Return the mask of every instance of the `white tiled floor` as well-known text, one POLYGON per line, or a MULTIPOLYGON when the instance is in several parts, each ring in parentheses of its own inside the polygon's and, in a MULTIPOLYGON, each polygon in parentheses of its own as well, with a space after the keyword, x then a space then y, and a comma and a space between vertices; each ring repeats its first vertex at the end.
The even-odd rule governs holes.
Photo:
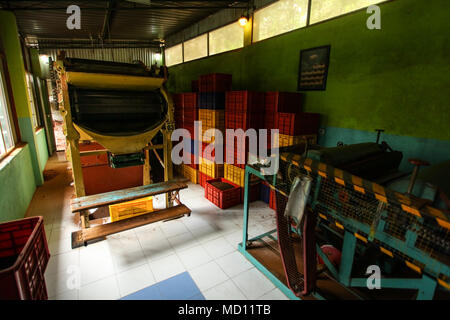
POLYGON ((126 271, 121 273, 117 274, 117 279, 121 296, 125 296, 140 290, 153 284, 156 282, 153 274, 148 264, 144 264, 140 266, 126 271))
MULTIPOLYGON (((181 201, 192 210, 192 216, 166 222, 160 222, 134 229, 110 236, 105 240, 90 244, 86 247, 71 250, 71 232, 79 229, 77 217, 72 215, 68 206, 73 193, 70 173, 67 169, 67 162, 56 161, 54 156, 49 162, 51 169, 61 171, 59 175, 48 181, 37 190, 27 215, 43 215, 51 256, 46 273, 46 281, 50 299, 117 299, 183 272, 188 271, 206 299, 288 299, 273 284, 237 251, 237 244, 242 241, 242 205, 225 210, 221 210, 205 199, 203 187, 189 183, 189 188, 180 192, 181 201)), ((274 226, 274 217, 272 211, 262 202, 251 203, 252 212, 249 233, 254 234, 271 230, 274 226)))

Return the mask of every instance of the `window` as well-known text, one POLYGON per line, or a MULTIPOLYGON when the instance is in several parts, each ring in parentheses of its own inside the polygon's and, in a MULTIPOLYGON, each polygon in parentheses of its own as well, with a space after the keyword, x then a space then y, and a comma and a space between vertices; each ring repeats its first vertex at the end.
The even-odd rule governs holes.
POLYGON ((232 50, 243 47, 244 41, 244 28, 240 26, 237 22, 233 23, 213 31, 209 33, 209 51, 210 55, 217 54, 223 52, 232 50))
POLYGON ((204 57, 208 55, 208 50, 207 46, 208 38, 207 40, 208 35, 204 33, 204 35, 199 36, 188 41, 184 42, 184 60, 185 62, 197 59, 204 57))
POLYGON ((183 44, 178 44, 178 45, 165 49, 165 60, 166 66, 170 66, 178 64, 183 62, 183 44))
MULTIPOLYGON (((0 66, 1 70, 0 81, 0 160, 14 147, 14 134, 11 114, 7 89, 6 84, 5 75, 3 70, 0 66)), ((0 63, 2 62, 0 59, 0 63)))
POLYGON ((383 2, 388 0, 312 0, 311 9, 310 23, 312 24, 354 11, 363 8, 367 7, 371 5, 383 2))
POLYGON ((308 6, 308 0, 280 0, 255 12, 254 16, 253 37, 254 42, 262 40, 271 37, 296 29, 306 26, 308 6))
POLYGON ((27 88, 28 94, 29 104, 31 108, 32 116, 32 121, 33 127, 36 131, 41 125, 40 119, 37 107, 37 103, 36 98, 34 92, 34 79, 32 74, 28 72, 26 72, 27 88))

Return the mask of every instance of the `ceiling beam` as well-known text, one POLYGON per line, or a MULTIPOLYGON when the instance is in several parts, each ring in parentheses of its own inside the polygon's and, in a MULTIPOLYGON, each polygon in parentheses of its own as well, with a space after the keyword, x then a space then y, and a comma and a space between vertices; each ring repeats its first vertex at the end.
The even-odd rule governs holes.
POLYGON ((39 49, 94 49, 117 48, 160 48, 160 41, 144 40, 139 41, 135 40, 122 40, 124 41, 117 40, 107 40, 103 41, 97 40, 89 41, 81 39, 77 40, 69 39, 61 39, 55 38, 51 39, 48 38, 44 39, 38 39, 38 45, 39 49))
POLYGON ((106 11, 102 28, 100 35, 100 40, 105 40, 105 38, 110 38, 110 29, 114 15, 112 9, 116 7, 118 1, 114 0, 109 0, 108 4, 108 8, 106 11))
MULTIPOLYGON (((183 0, 169 1, 170 4, 166 5, 167 1, 152 1, 148 4, 143 5, 123 0, 115 0, 116 5, 115 8, 111 8, 111 11, 126 10, 154 10, 177 9, 203 9, 205 10, 234 8, 244 8, 248 5, 249 0, 234 1, 216 0, 212 0, 204 1, 206 4, 199 1, 183 0)), ((10 10, 17 11, 44 11, 65 10, 68 8, 58 3, 68 2, 64 0, 51 0, 56 5, 49 7, 49 1, 35 0, 16 0, 14 1, 0 1, 0 8, 4 7, 10 10), (28 5, 23 5, 25 3, 28 5), (41 4, 44 6, 39 6, 41 4)), ((105 10, 105 5, 111 1, 107 0, 100 0, 95 2, 87 0, 76 0, 71 4, 78 5, 83 10, 105 10), (94 6, 95 3, 99 4, 98 6, 94 6)))

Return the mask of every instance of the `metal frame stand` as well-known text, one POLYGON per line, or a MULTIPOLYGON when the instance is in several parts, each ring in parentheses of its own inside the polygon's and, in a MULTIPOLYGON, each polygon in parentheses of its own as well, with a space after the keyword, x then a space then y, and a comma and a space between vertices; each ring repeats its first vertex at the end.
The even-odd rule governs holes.
MULTIPOLYGON (((341 216, 336 212, 329 210, 328 215, 320 215, 319 224, 323 219, 327 220, 332 219, 344 229, 341 263, 340 264, 339 270, 335 267, 318 245, 317 248, 318 255, 322 258, 331 275, 340 283, 357 296, 359 295, 349 289, 352 287, 367 287, 367 278, 352 278, 351 275, 355 256, 357 249, 363 243, 358 243, 358 239, 364 242, 368 241, 357 232, 371 233, 370 227, 358 222, 341 216)), ((257 169, 246 165, 245 172, 243 228, 243 240, 238 246, 238 250, 260 271, 278 288, 288 297, 293 300, 300 300, 289 288, 273 274, 247 250, 251 241, 256 241, 265 237, 269 237, 276 240, 276 229, 249 239, 248 233, 249 217, 249 183, 251 174, 274 185, 275 176, 265 176, 257 169)), ((426 274, 421 270, 422 277, 409 279, 401 278, 381 278, 381 288, 414 289, 418 290, 416 299, 421 300, 432 300, 438 284, 436 279, 426 274)), ((424 254, 419 250, 410 245, 415 235, 409 232, 406 237, 406 241, 402 241, 391 236, 383 232, 384 226, 383 220, 377 226, 374 238, 384 243, 392 243, 394 247, 401 248, 415 259, 426 262, 425 265, 431 267, 430 269, 440 269, 445 274, 449 273, 448 266, 440 263, 424 254)), ((317 292, 313 292, 311 295, 318 299, 325 299, 317 292)), ((320 176, 317 185, 320 185, 321 178, 320 176)), ((327 224, 321 224, 323 227, 327 228, 327 224)), ((389 251, 384 252, 389 255, 389 251)))
MULTIPOLYGON (((257 236, 249 239, 248 234, 249 210, 249 189, 250 173, 265 181, 269 180, 265 177, 277 178, 274 176, 265 176, 258 170, 250 166, 246 166, 245 171, 244 196, 243 235, 243 241, 238 244, 238 251, 240 252, 261 272, 278 288, 291 300, 301 300, 291 290, 251 254, 247 249, 248 245, 253 241, 256 241, 265 237, 269 237, 275 240, 277 239, 277 230, 275 229, 257 236)), ((324 299, 319 293, 312 293, 313 296, 318 299, 324 299)))

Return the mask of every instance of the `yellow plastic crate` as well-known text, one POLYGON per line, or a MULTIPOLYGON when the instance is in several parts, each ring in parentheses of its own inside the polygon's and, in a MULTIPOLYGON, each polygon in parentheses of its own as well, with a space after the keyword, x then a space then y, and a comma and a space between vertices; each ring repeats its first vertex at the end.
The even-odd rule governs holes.
POLYGON ((198 170, 195 169, 187 165, 183 164, 182 166, 183 176, 188 179, 192 182, 196 184, 197 184, 198 180, 198 170))
POLYGON ((204 126, 211 127, 219 126, 220 127, 224 127, 225 125, 225 111, 223 110, 215 110, 203 109, 199 109, 199 121, 202 121, 202 125, 204 126))
POLYGON ((224 110, 217 110, 199 109, 199 119, 202 123, 201 141, 206 142, 212 142, 216 139, 213 134, 209 134, 205 136, 204 135, 205 132, 210 129, 215 129, 220 130, 224 135, 225 129, 225 114, 224 110))
POLYGON ((111 205, 110 204, 109 209, 111 220, 111 222, 117 221, 148 213, 153 211, 153 196, 147 197, 122 203, 111 205))
POLYGON ((224 171, 224 165, 222 164, 217 164, 207 159, 200 157, 199 171, 203 173, 212 178, 218 178, 223 177, 224 171))
MULTIPOLYGON (((245 183, 245 169, 232 165, 228 164, 224 164, 224 178, 242 187, 244 187, 245 183)), ((258 181, 257 177, 251 174, 250 178, 250 182, 258 181)))
POLYGON ((309 144, 316 144, 317 142, 317 135, 313 134, 314 135, 291 136, 287 135, 279 134, 279 147, 291 146, 292 145, 299 144, 303 142, 304 142, 304 138, 305 136, 309 144))
POLYGON ((173 164, 173 169, 174 173, 176 173, 182 175, 183 175, 183 170, 182 165, 177 165, 173 164))

